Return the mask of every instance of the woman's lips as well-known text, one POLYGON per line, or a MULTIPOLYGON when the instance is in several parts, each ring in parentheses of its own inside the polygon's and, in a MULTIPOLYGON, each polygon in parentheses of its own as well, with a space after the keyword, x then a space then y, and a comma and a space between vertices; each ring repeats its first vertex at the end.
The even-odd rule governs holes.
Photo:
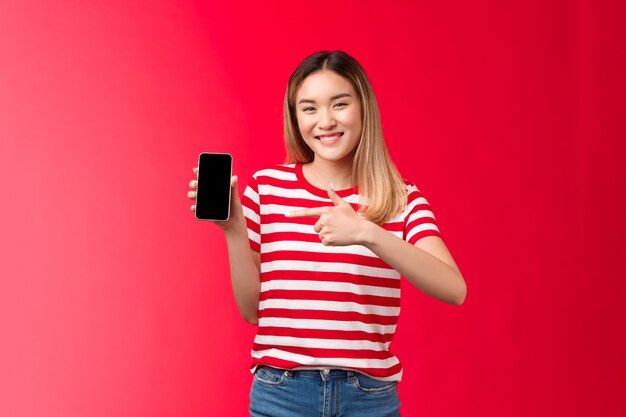
POLYGON ((326 144, 331 144, 337 142, 343 134, 344 133, 331 133, 333 134, 329 134, 317 136, 316 135, 316 139, 320 140, 321 143, 326 144))

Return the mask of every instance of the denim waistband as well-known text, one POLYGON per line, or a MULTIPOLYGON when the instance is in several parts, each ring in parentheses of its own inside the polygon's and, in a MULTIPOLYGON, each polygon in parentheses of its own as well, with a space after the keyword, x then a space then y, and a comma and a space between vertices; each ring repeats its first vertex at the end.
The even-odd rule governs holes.
POLYGON ((283 373, 288 377, 292 377, 296 376, 305 377, 321 378, 325 379, 334 378, 351 378, 358 374, 358 372, 349 370, 331 368, 309 369, 282 369, 263 365, 259 365, 257 369, 265 368, 283 373))

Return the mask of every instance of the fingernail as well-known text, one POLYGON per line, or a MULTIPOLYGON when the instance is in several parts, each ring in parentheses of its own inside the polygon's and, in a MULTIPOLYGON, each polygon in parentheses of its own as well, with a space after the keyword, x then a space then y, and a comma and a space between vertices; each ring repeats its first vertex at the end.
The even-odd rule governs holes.
POLYGON ((291 216, 291 212, 288 212, 283 215, 286 217, 290 217, 291 216))
POLYGON ((330 182, 330 185, 329 183, 331 190, 335 191, 334 186, 332 182, 330 182))

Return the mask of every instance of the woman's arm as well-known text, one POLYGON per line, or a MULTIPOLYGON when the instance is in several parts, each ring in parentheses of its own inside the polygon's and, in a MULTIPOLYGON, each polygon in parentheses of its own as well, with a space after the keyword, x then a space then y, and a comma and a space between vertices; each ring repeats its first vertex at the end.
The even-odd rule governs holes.
POLYGON ((442 239, 436 236, 428 236, 420 239, 414 246, 373 223, 367 221, 363 225, 359 243, 366 247, 407 279, 416 287, 425 293, 437 299, 451 304, 460 305, 464 302, 467 290, 465 282, 457 266, 442 239))
POLYGON ((232 288, 238 309, 244 320, 254 325, 258 324, 258 309, 260 289, 260 255, 251 249, 248 239, 246 225, 244 220, 243 224, 238 224, 224 230, 228 248, 232 288))
POLYGON ((348 203, 341 199, 330 186, 328 193, 335 206, 298 210, 287 214, 288 217, 319 217, 313 229, 319 236, 322 244, 332 246, 343 246, 357 244, 365 246, 411 282, 416 287, 432 297, 448 303, 459 305, 464 302, 467 290, 465 282, 460 272, 442 239, 435 236, 423 237, 414 246, 357 214, 348 203))
MULTIPOLYGON (((251 249, 248 238, 246 220, 243 213, 243 208, 238 193, 238 178, 234 175, 231 179, 231 210, 229 219, 225 221, 214 221, 225 233, 228 248, 231 280, 233 291, 238 309, 244 320, 255 326, 258 322, 258 309, 260 289, 260 257, 259 253, 251 249)), ((193 190, 188 192, 188 198, 196 200, 197 180, 192 180, 189 185, 193 190)), ((199 169, 194 166, 193 171, 197 174, 199 169)), ((195 212, 195 204, 191 206, 191 210, 195 212)))

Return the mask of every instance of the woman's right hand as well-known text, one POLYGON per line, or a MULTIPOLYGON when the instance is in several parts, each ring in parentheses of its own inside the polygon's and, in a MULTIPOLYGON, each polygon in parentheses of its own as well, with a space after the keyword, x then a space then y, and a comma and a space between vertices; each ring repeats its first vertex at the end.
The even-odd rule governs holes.
MULTIPOLYGON (((230 212, 229 219, 224 221, 211 221, 226 231, 236 226, 247 228, 245 218, 243 214, 243 208, 238 193, 238 176, 231 176, 231 189, 230 212)), ((191 205, 190 210, 195 212, 196 206, 195 204, 196 200, 198 167, 194 167, 193 171, 196 175, 196 179, 189 182, 189 185, 192 190, 188 192, 187 196, 195 202, 191 205)))

